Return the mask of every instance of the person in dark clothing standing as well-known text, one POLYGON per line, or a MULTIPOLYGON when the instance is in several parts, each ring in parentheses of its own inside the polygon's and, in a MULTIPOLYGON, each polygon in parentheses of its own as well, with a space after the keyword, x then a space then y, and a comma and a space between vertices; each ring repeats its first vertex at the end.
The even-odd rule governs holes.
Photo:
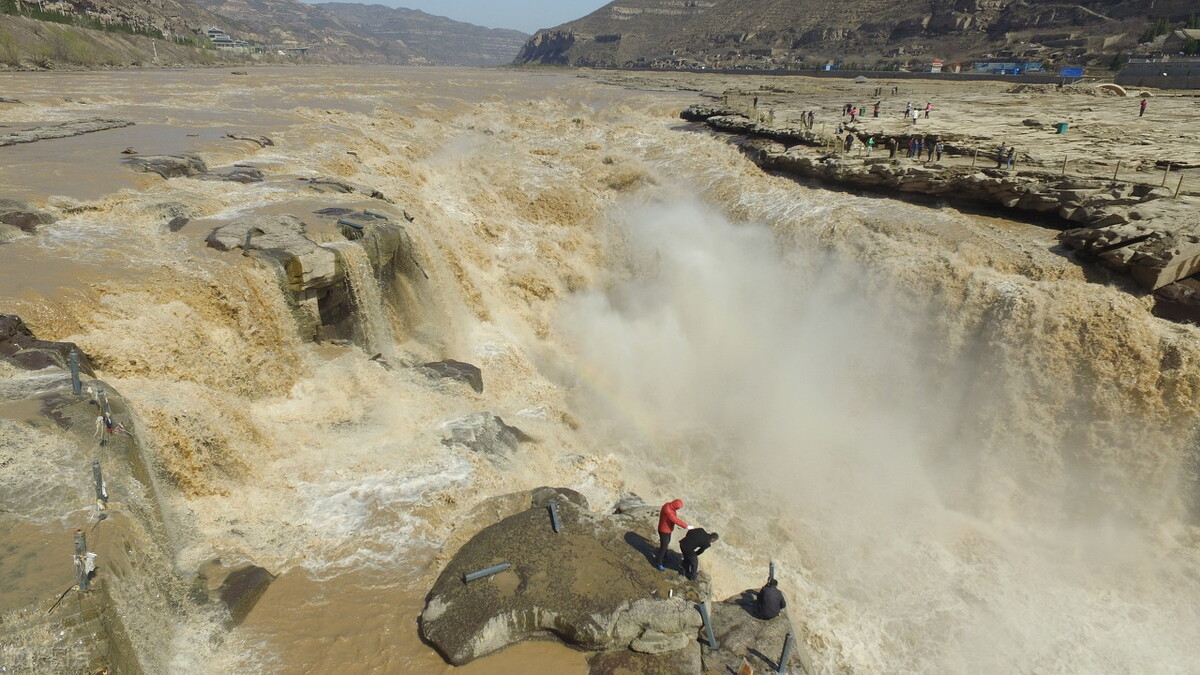
POLYGON ((682 571, 689 580, 695 580, 699 570, 698 556, 708 549, 712 543, 718 540, 719 536, 717 532, 710 533, 700 528, 694 528, 689 531, 680 542, 680 547, 683 558, 683 566, 682 571))
POLYGON ((664 564, 666 553, 669 547, 674 528, 678 526, 688 530, 692 529, 677 514, 677 510, 683 508, 684 502, 679 499, 663 504, 660 510, 660 516, 657 530, 659 534, 660 546, 656 559, 656 567, 660 570, 665 569, 664 564))
POLYGON ((757 608, 761 618, 769 620, 778 616, 782 609, 786 608, 786 601, 782 593, 778 588, 776 579, 770 578, 767 583, 758 593, 757 604, 757 608))

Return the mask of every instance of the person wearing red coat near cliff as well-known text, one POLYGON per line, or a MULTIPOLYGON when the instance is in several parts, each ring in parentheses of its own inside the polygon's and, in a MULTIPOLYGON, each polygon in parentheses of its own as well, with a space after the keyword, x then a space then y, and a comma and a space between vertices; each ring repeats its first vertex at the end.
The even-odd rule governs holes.
POLYGON ((674 528, 678 526, 688 530, 692 529, 677 514, 678 510, 684 507, 684 502, 680 498, 664 504, 661 508, 658 528, 660 547, 656 559, 656 567, 660 570, 664 570, 665 555, 669 547, 674 528))

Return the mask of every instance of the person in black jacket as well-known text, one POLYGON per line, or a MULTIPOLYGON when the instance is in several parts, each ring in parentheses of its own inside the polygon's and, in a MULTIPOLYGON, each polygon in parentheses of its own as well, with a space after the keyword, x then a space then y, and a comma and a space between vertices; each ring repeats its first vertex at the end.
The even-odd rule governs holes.
POLYGON ((718 540, 719 536, 717 532, 710 533, 700 528, 693 528, 680 540, 680 547, 683 558, 682 571, 688 579, 695 580, 699 569, 698 556, 710 547, 711 543, 718 540))
POLYGON ((757 601, 757 608, 761 618, 769 620, 778 616, 782 609, 786 608, 786 601, 782 593, 778 588, 776 579, 770 578, 765 586, 759 591, 757 601))

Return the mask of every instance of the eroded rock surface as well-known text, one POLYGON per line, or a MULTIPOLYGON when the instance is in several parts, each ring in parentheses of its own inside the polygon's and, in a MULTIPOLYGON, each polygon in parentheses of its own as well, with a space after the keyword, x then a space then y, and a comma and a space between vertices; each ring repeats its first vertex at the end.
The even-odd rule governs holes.
POLYGON ((69 137, 111 129, 132 126, 133 122, 98 117, 41 126, 0 135, 0 147, 23 143, 29 143, 43 140, 69 137))
POLYGON ((340 279, 336 253, 331 249, 319 246, 305 235, 306 224, 295 216, 285 214, 249 218, 215 229, 206 240, 209 246, 222 251, 241 249, 246 245, 247 234, 253 231, 246 251, 259 251, 265 256, 276 260, 283 266, 293 291, 301 291, 315 287, 328 286, 340 279))
MULTIPOLYGON (((590 651, 639 652, 651 661, 698 662, 698 632, 702 622, 694 602, 707 593, 707 577, 691 583, 674 571, 659 572, 649 561, 655 545, 644 537, 654 532, 654 514, 635 516, 594 514, 578 503, 583 498, 576 493, 542 489, 533 493, 542 502, 554 497, 561 531, 554 533, 548 508, 535 506, 483 529, 462 547, 445 568, 428 597, 421 619, 421 634, 452 663, 458 666, 523 640, 556 637, 573 646, 590 651), (502 563, 510 563, 508 571, 466 583, 464 575, 502 563)), ((640 663, 644 657, 625 654, 601 660, 610 673, 627 661, 640 663)))
POLYGON ((185 155, 150 155, 130 157, 124 160, 126 164, 137 170, 150 173, 155 173, 164 178, 189 177, 205 174, 209 170, 203 159, 196 155, 189 154, 185 155))

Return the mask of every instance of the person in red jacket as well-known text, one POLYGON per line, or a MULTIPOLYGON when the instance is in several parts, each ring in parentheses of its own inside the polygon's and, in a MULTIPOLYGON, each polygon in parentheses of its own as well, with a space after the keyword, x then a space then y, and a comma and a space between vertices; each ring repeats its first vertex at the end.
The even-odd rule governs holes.
POLYGON ((688 530, 692 529, 676 514, 685 504, 680 498, 664 504, 661 508, 658 528, 660 547, 656 559, 656 567, 660 570, 664 570, 665 555, 669 547, 674 528, 678 526, 688 530))

